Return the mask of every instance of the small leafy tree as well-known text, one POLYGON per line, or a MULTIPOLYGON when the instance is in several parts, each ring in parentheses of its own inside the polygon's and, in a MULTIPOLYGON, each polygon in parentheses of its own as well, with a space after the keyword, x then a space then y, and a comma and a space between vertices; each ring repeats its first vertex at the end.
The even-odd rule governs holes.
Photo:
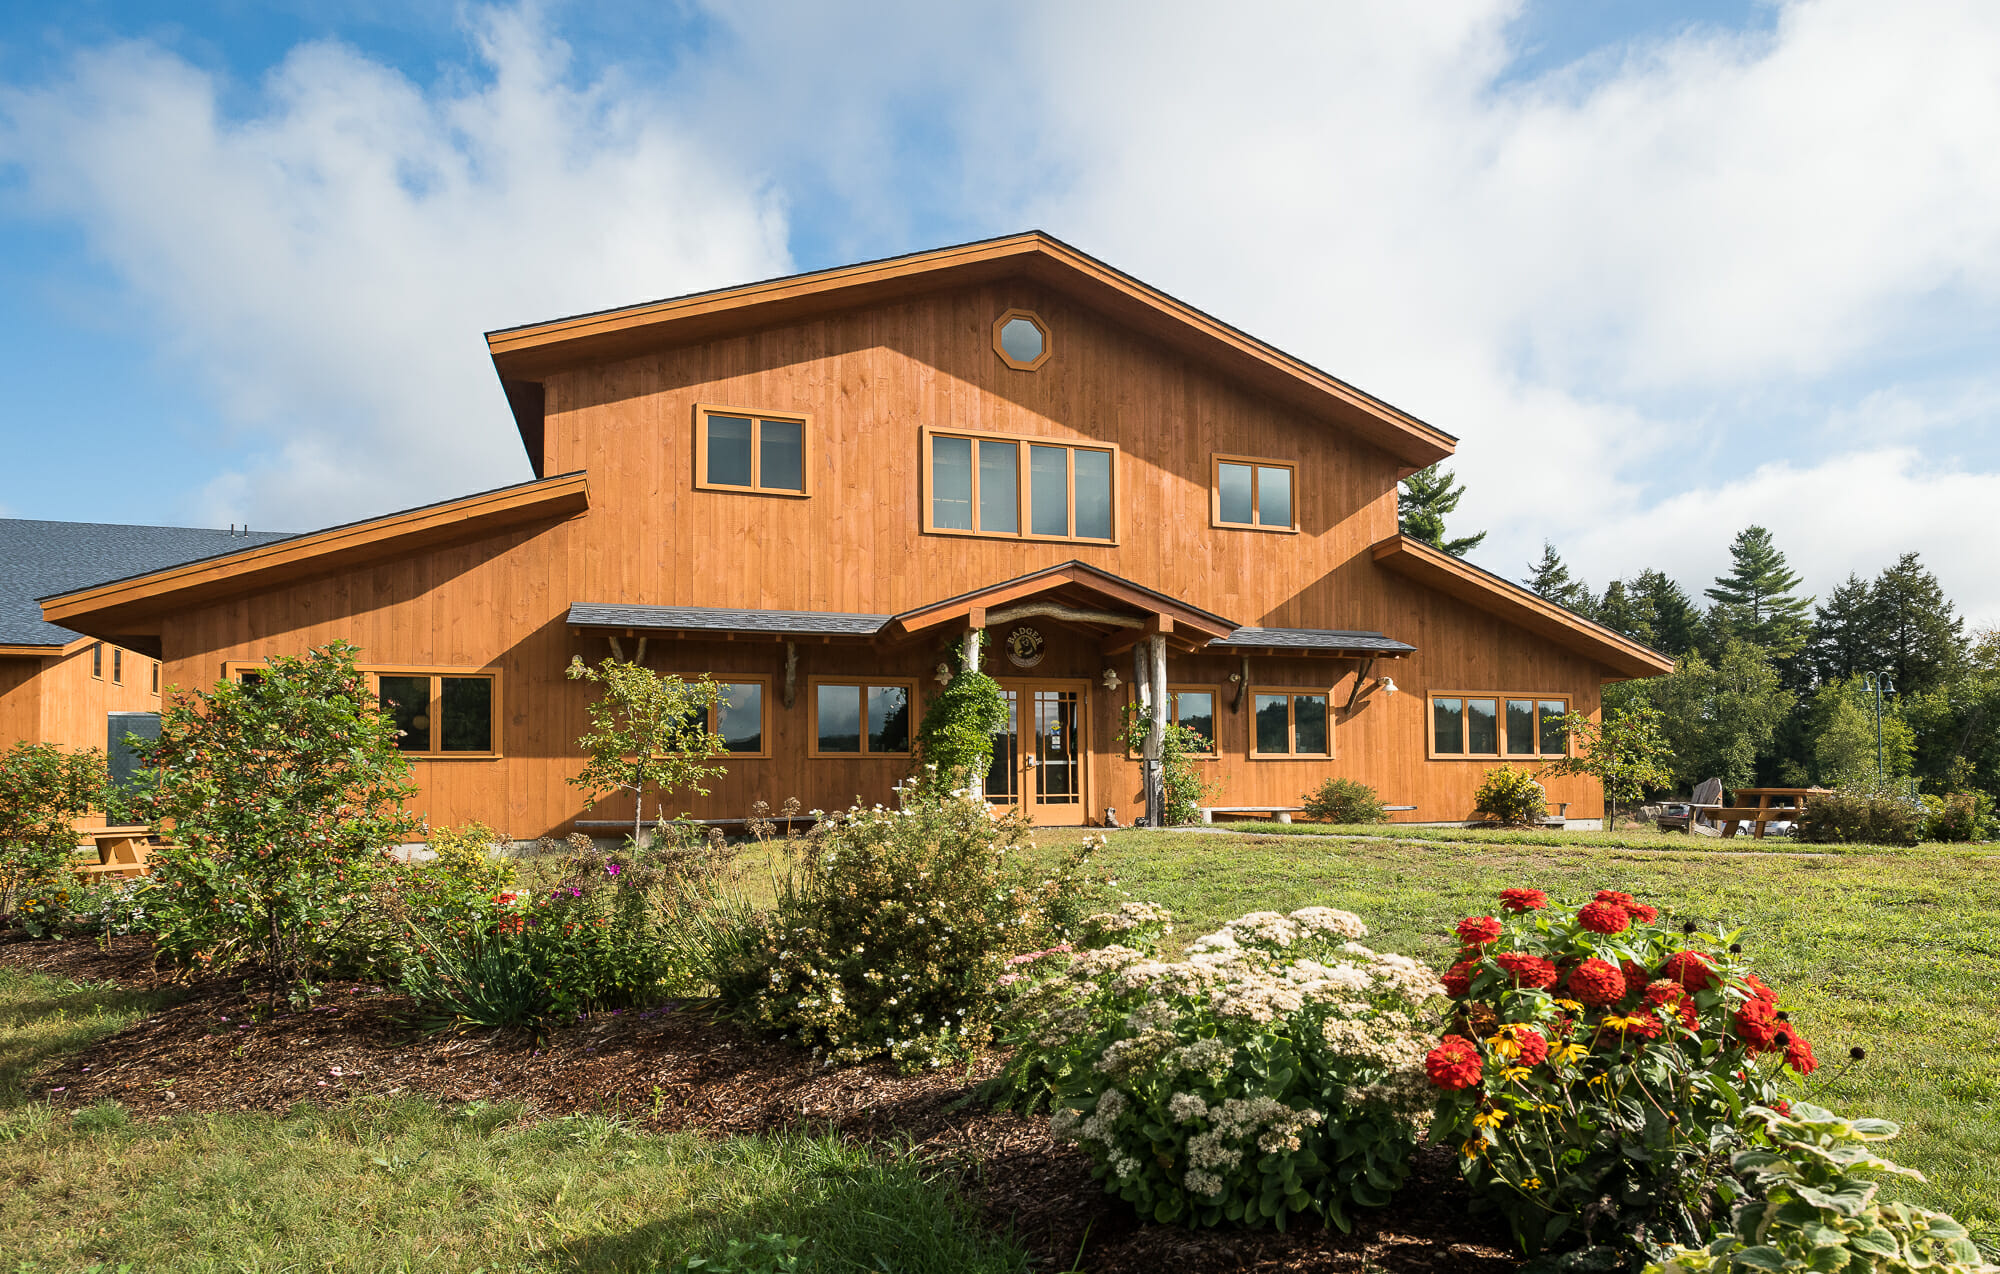
POLYGON ((103 754, 92 748, 69 753, 51 744, 18 742, 0 754, 0 914, 13 914, 33 931, 44 929, 43 916, 23 914, 23 909, 42 910, 39 896, 59 886, 78 838, 74 828, 75 820, 101 804, 109 778, 103 754))
POLYGON ((935 777, 949 788, 966 784, 985 775, 991 763, 995 733, 1006 725, 1009 716, 1006 703, 997 681, 974 666, 961 668, 928 706, 919 728, 919 760, 922 765, 935 767, 935 777))
POLYGON ((401 804, 417 793, 396 740, 397 728, 355 665, 356 647, 339 640, 300 657, 273 656, 250 683, 222 682, 212 692, 176 691, 162 713, 160 737, 134 746, 155 776, 134 803, 174 844, 157 854, 149 909, 161 948, 175 958, 218 965, 249 951, 262 951, 274 996, 285 987, 308 999, 317 990, 312 981, 348 928, 365 916, 374 880, 388 865, 387 851, 419 831, 422 822, 401 804))
POLYGON ((608 659, 593 669, 574 657, 566 676, 602 685, 604 693, 588 707, 592 728, 577 741, 589 759, 584 769, 567 782, 587 793, 586 808, 593 808, 599 794, 629 790, 634 798, 633 840, 641 838, 647 790, 657 792, 660 816, 665 819, 667 794, 681 789, 706 796, 705 780, 724 772, 725 767, 711 763, 726 753, 725 741, 708 727, 713 709, 724 701, 719 686, 706 676, 694 681, 654 673, 640 665, 608 659))
MULTIPOLYGON (((1204 776, 1198 767, 1196 757, 1214 751, 1211 741, 1190 727, 1173 722, 1164 727, 1159 758, 1165 807, 1163 820, 1170 826, 1187 825, 1199 821, 1201 807, 1220 790, 1220 785, 1204 776)), ((1151 713, 1137 703, 1125 706, 1125 721, 1121 739, 1132 752, 1142 752, 1151 727, 1151 713)))
POLYGON ((1607 804, 1606 830, 1614 830, 1617 804, 1637 802, 1648 787, 1663 787, 1672 784, 1671 749, 1663 730, 1660 711, 1642 700, 1618 711, 1607 710, 1601 723, 1579 713, 1569 713, 1563 721, 1573 752, 1539 771, 1544 775, 1583 775, 1596 778, 1602 786, 1607 804))

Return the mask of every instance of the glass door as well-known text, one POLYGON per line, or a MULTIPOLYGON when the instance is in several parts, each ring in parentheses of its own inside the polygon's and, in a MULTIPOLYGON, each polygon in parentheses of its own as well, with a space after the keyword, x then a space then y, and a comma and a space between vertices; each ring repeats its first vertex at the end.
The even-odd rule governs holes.
POLYGON ((1088 746, 1082 732, 1087 713, 1087 687, 1081 682, 1002 682, 1002 693, 1008 708, 1008 722, 996 732, 994 756, 986 784, 986 796, 993 804, 1019 806, 1041 825, 1082 825, 1087 813, 1084 772, 1088 746))

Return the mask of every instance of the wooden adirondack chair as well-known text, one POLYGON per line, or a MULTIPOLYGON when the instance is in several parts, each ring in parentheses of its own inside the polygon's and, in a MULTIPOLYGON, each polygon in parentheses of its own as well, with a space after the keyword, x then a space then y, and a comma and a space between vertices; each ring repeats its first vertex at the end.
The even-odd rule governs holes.
POLYGON ((1690 800, 1689 812, 1684 815, 1664 815, 1656 823, 1661 831, 1680 831, 1707 836, 1720 836, 1720 825, 1699 810, 1699 806, 1716 804, 1720 801, 1722 786, 1721 780, 1717 778, 1708 780, 1697 786, 1690 800))

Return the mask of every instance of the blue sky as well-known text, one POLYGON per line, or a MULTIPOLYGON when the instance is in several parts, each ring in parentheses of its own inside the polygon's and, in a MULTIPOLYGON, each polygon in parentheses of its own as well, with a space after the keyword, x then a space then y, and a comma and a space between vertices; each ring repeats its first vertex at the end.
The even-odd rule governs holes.
POLYGON ((1040 226, 1459 435, 1463 527, 1493 532, 1476 559, 1517 578, 1547 537, 1594 583, 1656 565, 1698 588, 1743 524, 1768 524, 1816 593, 1919 550, 1975 621, 2000 624, 2000 585, 1985 531, 2000 476, 2000 8, 1971 0, 1657 4, 1633 0, 1266 5, 1129 4, 389 4, 331 4, 91 4, 0 7, 0 361, 10 385, 0 515, 306 528, 527 477, 479 338, 490 327, 1040 226))

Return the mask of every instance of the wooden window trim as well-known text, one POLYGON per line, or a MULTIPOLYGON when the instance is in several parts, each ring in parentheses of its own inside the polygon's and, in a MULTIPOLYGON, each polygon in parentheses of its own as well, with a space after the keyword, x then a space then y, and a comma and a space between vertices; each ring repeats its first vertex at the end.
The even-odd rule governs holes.
POLYGON ((1122 528, 1120 509, 1122 449, 1113 443, 924 426, 921 431, 920 478, 920 529, 923 534, 1023 542, 1063 543, 1119 547, 1122 528), (1030 446, 1062 447, 1071 453, 1067 466, 1067 498, 1070 526, 1075 524, 1076 450, 1109 453, 1111 460, 1111 539, 1040 535, 1025 530, 1017 533, 939 527, 934 524, 933 485, 933 441, 939 437, 970 439, 973 445, 971 506, 976 524, 979 506, 978 442, 1009 442, 1017 445, 1017 524, 1023 528, 1032 527, 1030 446))
POLYGON ((827 675, 807 677, 807 754, 809 759, 840 760, 897 759, 907 761, 913 756, 921 713, 917 681, 912 678, 827 675), (818 690, 823 685, 853 687, 862 690, 860 733, 860 752, 825 752, 819 746, 818 711, 818 690), (895 752, 870 750, 868 742, 866 688, 903 688, 909 698, 911 749, 895 752))
POLYGON ((1488 763, 1511 761, 1537 761, 1557 759, 1571 754, 1568 739, 1562 752, 1510 752, 1506 750, 1506 700, 1511 699, 1529 699, 1537 702, 1535 734, 1539 745, 1541 729, 1539 704, 1543 701, 1562 701, 1565 706, 1565 715, 1574 710, 1573 696, 1567 693, 1545 692, 1433 689, 1424 694, 1427 759, 1442 761, 1474 761, 1488 763), (1458 752, 1441 754, 1436 747, 1436 714, 1433 700, 1439 698, 1454 698, 1462 700, 1491 699, 1496 702, 1496 741, 1500 750, 1489 753, 1458 752))
POLYGON ((96 680, 103 681, 103 642, 97 642, 91 646, 91 677, 96 680))
MULTIPOLYGON (((772 723, 773 677, 767 674, 758 674, 710 671, 705 675, 719 687, 728 684, 759 684, 762 688, 759 695, 760 709, 759 736, 762 743, 761 750, 754 752, 724 752, 720 759, 727 761, 762 759, 772 759, 772 723)), ((709 709, 708 726, 711 732, 719 733, 718 707, 709 709)), ((704 674, 669 674, 681 676, 684 681, 693 681, 704 674)))
POLYGON ((151 693, 156 695, 160 693, 160 662, 154 659, 151 663, 151 693))
POLYGON ((1298 523, 1300 492, 1296 462, 1272 458, 1213 452, 1211 460, 1211 527, 1221 529, 1295 535, 1299 534, 1298 523), (1222 463, 1245 464, 1252 468, 1252 503, 1253 517, 1260 515, 1261 507, 1258 498, 1258 467, 1284 468, 1291 474, 1291 524, 1283 526, 1225 521, 1221 515, 1219 470, 1222 463))
MULTIPOLYGON (((1189 754, 1196 760, 1215 760, 1220 758, 1220 738, 1222 719, 1225 702, 1220 684, 1178 683, 1169 682, 1167 689, 1170 707, 1170 724, 1179 724, 1178 703, 1171 697, 1180 692, 1208 693, 1214 697, 1215 727, 1216 736, 1211 751, 1189 754)), ((1128 749, 1127 759, 1136 760, 1142 756, 1138 751, 1128 749)), ((1137 686, 1132 686, 1131 704, 1136 706, 1138 702, 1137 686)))
POLYGON ((812 416, 804 413, 762 410, 699 403, 694 406, 694 489, 705 491, 796 499, 806 499, 812 497, 815 449, 812 416), (708 437, 708 418, 713 415, 749 418, 753 422, 751 446, 752 484, 747 487, 707 481, 708 437), (761 463, 761 422, 766 420, 793 422, 801 424, 803 491, 769 488, 758 485, 761 463))
MULTIPOLYGON (((442 692, 440 677, 460 678, 483 677, 492 682, 490 715, 492 741, 499 745, 504 733, 503 692, 504 673, 495 667, 371 663, 357 665, 357 670, 367 678, 370 690, 379 700, 381 676, 429 676, 432 680, 432 703, 439 702, 442 692)), ((431 750, 402 752, 409 760, 429 762, 488 761, 506 759, 504 748, 496 746, 494 750, 480 752, 431 750)), ((223 663, 223 679, 237 681, 244 672, 261 673, 265 666, 263 660, 231 660, 223 663)), ((432 729, 434 743, 441 742, 442 722, 434 719, 432 729)))
POLYGON ((1246 694, 1249 698, 1247 717, 1247 755, 1250 760, 1275 761, 1327 761, 1335 758, 1337 751, 1335 722, 1336 700, 1332 688, 1263 685, 1246 687, 1246 694), (1306 753, 1296 752, 1270 753, 1257 751, 1256 711, 1255 698, 1258 694, 1287 696, 1287 740, 1296 743, 1295 698, 1302 695, 1322 696, 1327 702, 1327 751, 1322 753, 1306 753))
POLYGON ((1014 308, 1006 310, 992 324, 992 342, 994 350, 1004 364, 1011 369, 1021 371, 1037 371, 1049 360, 1053 351, 1052 332, 1047 322, 1036 313, 1025 309, 1014 308), (1030 322, 1040 331, 1042 338, 1042 353, 1036 358, 1025 363, 1009 355, 1002 344, 1001 334, 1004 326, 1017 319, 1023 319, 1030 322))
POLYGON ((114 685, 123 685, 122 675, 123 653, 122 648, 114 646, 112 650, 112 671, 111 680, 114 685))

